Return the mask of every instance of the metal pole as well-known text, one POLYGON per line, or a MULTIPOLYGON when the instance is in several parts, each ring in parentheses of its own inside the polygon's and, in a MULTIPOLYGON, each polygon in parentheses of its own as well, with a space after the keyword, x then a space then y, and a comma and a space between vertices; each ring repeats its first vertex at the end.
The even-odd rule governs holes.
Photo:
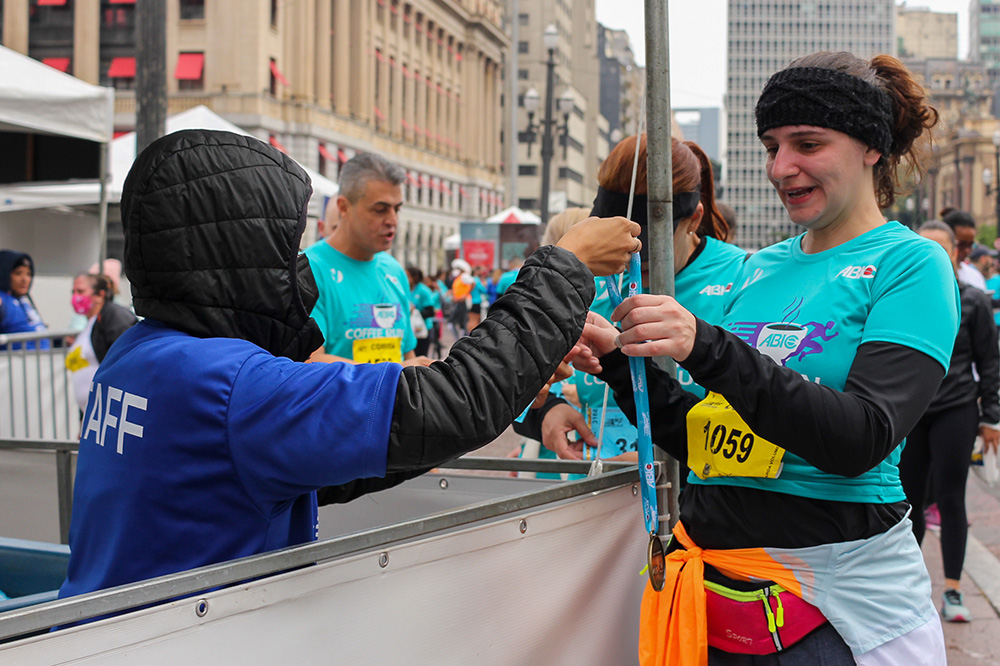
POLYGON ((1000 145, 995 145, 995 163, 996 183, 994 191, 996 218, 996 239, 1000 241, 1000 145))
POLYGON ((153 141, 164 134, 167 101, 166 96, 166 2, 162 0, 137 0, 136 7, 137 53, 136 88, 136 118, 137 154, 153 141))
POLYGON ((540 215, 542 224, 547 224, 549 220, 549 199, 551 162, 554 154, 552 131, 552 125, 554 74, 554 49, 549 49, 548 54, 545 103, 544 128, 541 152, 542 162, 542 173, 540 215))
MULTIPOLYGON (((674 263, 673 250, 671 120, 669 76, 668 0, 645 0, 647 169, 650 275, 651 293, 674 295, 674 263)), ((658 446, 654 450, 657 460, 666 463, 660 467, 666 470, 657 482, 657 502, 659 507, 666 507, 666 513, 661 510, 659 535, 668 535, 678 517, 679 464, 658 446)), ((676 365, 670 357, 657 357, 655 363, 676 378, 676 365)))
POLYGON ((507 162, 507 206, 517 206, 519 202, 517 190, 519 157, 518 152, 518 81, 517 74, 518 70, 519 18, 519 7, 518 0, 510 0, 511 34, 511 47, 509 51, 509 66, 507 70, 507 75, 509 84, 508 95, 508 105, 509 126, 507 136, 508 157, 507 162))

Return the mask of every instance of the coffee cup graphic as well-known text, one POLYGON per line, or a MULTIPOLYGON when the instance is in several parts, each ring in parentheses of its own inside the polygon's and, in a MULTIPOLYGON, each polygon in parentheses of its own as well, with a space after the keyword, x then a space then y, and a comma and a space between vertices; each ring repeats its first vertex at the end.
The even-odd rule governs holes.
POLYGON ((770 358, 781 366, 783 361, 793 354, 807 333, 806 327, 792 323, 772 323, 764 326, 758 338, 757 349, 760 353, 770 358))
POLYGON ((397 319, 397 306, 394 304, 377 304, 372 306, 373 317, 377 325, 383 329, 387 329, 394 325, 397 319))

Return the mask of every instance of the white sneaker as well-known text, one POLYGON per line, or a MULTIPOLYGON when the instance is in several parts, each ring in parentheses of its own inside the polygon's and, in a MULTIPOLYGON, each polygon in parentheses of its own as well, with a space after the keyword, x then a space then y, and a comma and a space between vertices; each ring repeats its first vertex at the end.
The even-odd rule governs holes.
POLYGON ((946 589, 943 594, 942 615, 946 622, 970 622, 972 618, 968 608, 965 606, 962 593, 957 590, 951 589, 946 589))

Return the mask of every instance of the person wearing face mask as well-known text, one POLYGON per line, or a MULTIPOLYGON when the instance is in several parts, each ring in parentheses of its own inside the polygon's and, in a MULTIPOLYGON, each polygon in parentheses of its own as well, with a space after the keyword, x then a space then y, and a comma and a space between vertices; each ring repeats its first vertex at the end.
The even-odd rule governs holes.
MULTIPOLYGON (((35 307, 29 292, 33 280, 34 266, 32 259, 27 253, 10 250, 0 250, 0 333, 23 333, 45 331, 46 327, 35 307)), ((24 345, 27 349, 49 349, 51 344, 47 339, 36 342, 29 342, 24 345)), ((13 343, 10 348, 18 349, 22 348, 22 343, 13 343)), ((0 349, 6 349, 5 344, 0 349)))
POLYGON ((137 323, 137 318, 128 310, 112 302, 113 288, 111 279, 105 275, 81 273, 74 280, 71 300, 73 309, 76 314, 86 317, 86 326, 76 337, 65 358, 65 365, 70 374, 75 397, 81 412, 85 409, 94 375, 100 363, 106 356, 111 346, 124 332, 137 323))

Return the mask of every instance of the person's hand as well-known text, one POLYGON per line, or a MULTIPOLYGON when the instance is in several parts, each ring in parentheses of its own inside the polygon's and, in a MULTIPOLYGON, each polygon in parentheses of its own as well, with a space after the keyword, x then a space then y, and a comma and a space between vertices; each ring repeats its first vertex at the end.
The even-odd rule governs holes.
POLYGON ((581 337, 567 357, 576 369, 592 374, 597 374, 601 372, 600 358, 616 348, 616 341, 620 333, 619 329, 600 315, 591 311, 587 315, 585 326, 581 337))
POLYGON ((979 434, 983 441, 983 453, 985 454, 991 451, 996 452, 1000 449, 1000 431, 984 425, 979 425, 979 434))
POLYGON ((573 370, 567 361, 562 361, 552 376, 548 379, 546 383, 538 393, 531 406, 532 409, 537 409, 541 407, 545 404, 548 395, 553 384, 565 380, 573 374, 573 370))
POLYGON ((641 243, 637 237, 642 229, 638 224, 623 217, 602 218, 590 217, 572 226, 556 245, 572 252, 597 276, 613 275, 622 272, 628 264, 631 253, 640 251, 641 243))
POLYGON ((696 318, 669 296, 646 294, 641 294, 628 298, 613 311, 611 319, 621 322, 622 332, 616 343, 626 355, 648 357, 666 355, 679 362, 684 361, 692 351, 696 335, 696 318))
POLYGON ((568 459, 583 460, 582 452, 584 444, 596 447, 599 443, 591 430, 587 425, 584 417, 581 413, 568 404, 560 404, 553 407, 546 413, 541 426, 542 436, 542 444, 561 459, 568 459), (566 435, 575 430, 581 437, 575 442, 571 442, 566 435))
POLYGON ((403 367, 428 366, 435 361, 425 356, 418 356, 407 359, 402 362, 403 367))

